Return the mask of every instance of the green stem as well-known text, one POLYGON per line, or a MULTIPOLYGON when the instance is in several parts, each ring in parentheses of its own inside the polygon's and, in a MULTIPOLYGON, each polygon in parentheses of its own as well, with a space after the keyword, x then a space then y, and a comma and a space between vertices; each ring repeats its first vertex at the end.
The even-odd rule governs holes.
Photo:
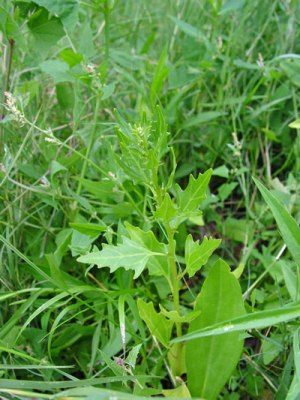
MULTIPOLYGON (((179 292, 180 288, 179 283, 179 278, 177 270, 176 261, 176 243, 174 239, 174 230, 171 229, 169 223, 165 223, 165 227, 168 239, 169 244, 168 245, 169 249, 168 254, 169 267, 170 271, 173 290, 172 289, 174 309, 177 311, 178 315, 180 315, 180 303, 179 292)), ((179 343, 172 346, 172 351, 175 355, 174 360, 176 360, 173 366, 172 371, 174 375, 180 375, 182 370, 185 363, 184 354, 184 343, 179 343)), ((177 338, 178 337, 182 336, 182 326, 181 322, 175 322, 177 338)))
MULTIPOLYGON (((9 39, 8 56, 6 67, 6 71, 4 83, 4 87, 2 104, 1 120, 4 119, 5 115, 5 105, 4 107, 5 101, 5 92, 8 92, 10 88, 10 77, 12 62, 13 53, 15 41, 13 39, 9 39)), ((1 125, 0 128, 0 154, 2 154, 3 147, 2 143, 3 129, 3 125, 1 125)))
POLYGON ((96 104, 94 113, 94 117, 92 129, 90 136, 89 141, 84 160, 82 169, 81 171, 80 178, 76 193, 78 195, 80 195, 82 187, 82 180, 85 176, 87 168, 88 162, 89 157, 94 143, 95 136, 97 124, 97 120, 100 106, 100 96, 97 96, 96 100, 96 104))
POLYGON ((154 190, 152 191, 156 199, 157 206, 160 207, 160 206, 162 202, 162 192, 160 187, 158 183, 158 173, 154 166, 152 169, 152 180, 153 188, 154 190))
POLYGON ((110 48, 110 37, 109 33, 110 15, 110 10, 108 2, 108 0, 105 0, 103 10, 104 17, 105 23, 104 31, 105 37, 105 50, 104 61, 103 76, 102 83, 106 82, 107 71, 107 67, 109 58, 110 48))
POLYGON ((105 27, 105 55, 106 63, 109 57, 110 38, 109 31, 110 15, 110 11, 108 3, 108 0, 105 1, 104 9, 105 27))
MULTIPOLYGON (((174 309, 180 314, 180 310, 179 287, 179 282, 176 264, 176 243, 174 239, 174 231, 170 227, 169 223, 165 223, 165 227, 168 239, 168 255, 169 267, 171 276, 172 288, 173 301, 174 305, 174 309)), ((182 336, 182 327, 179 321, 176 325, 177 336, 182 336)))
MULTIPOLYGON (((170 226, 169 221, 164 221, 164 227, 166 232, 168 243, 168 259, 170 275, 171 280, 168 281, 172 292, 173 298, 174 308, 180 315, 179 283, 179 279, 177 271, 176 260, 176 243, 174 239, 174 230, 170 226)), ((153 193, 156 199, 157 205, 159 207, 163 201, 162 197, 163 197, 161 188, 158 182, 158 171, 154 166, 152 169, 152 177, 153 193)), ((176 323, 176 327, 177 335, 180 336, 182 335, 182 328, 181 323, 176 323)))

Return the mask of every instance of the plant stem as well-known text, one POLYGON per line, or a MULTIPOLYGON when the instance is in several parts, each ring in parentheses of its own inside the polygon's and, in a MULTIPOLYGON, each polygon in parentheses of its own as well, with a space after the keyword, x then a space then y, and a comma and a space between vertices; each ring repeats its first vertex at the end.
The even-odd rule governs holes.
MULTIPOLYGON (((174 231, 167 222, 165 226, 169 244, 168 258, 172 284, 172 289, 174 309, 177 311, 178 315, 180 315, 180 306, 179 289, 180 291, 179 283, 179 279, 177 271, 176 260, 176 243, 174 237, 174 231)), ((184 353, 184 343, 178 343, 173 346, 172 350, 175 354, 174 360, 177 360, 173 366, 173 373, 180 375, 182 370, 182 366, 185 364, 184 353)), ((182 336, 182 326, 181 322, 175 322, 177 338, 178 337, 182 336)))
MULTIPOLYGON (((10 88, 10 77, 12 62, 13 53, 15 41, 11 38, 9 41, 8 52, 8 56, 6 66, 6 71, 4 83, 4 89, 2 99, 2 104, 1 120, 3 120, 5 116, 5 92, 8 92, 10 88)), ((2 154, 3 146, 2 142, 3 130, 3 125, 0 125, 0 154, 2 154)))
POLYGON ((158 183, 158 173, 155 167, 153 167, 152 170, 152 182, 154 190, 152 191, 155 197, 158 208, 160 206, 162 202, 162 196, 161 189, 158 183))
MULTIPOLYGON (((180 310, 179 289, 179 281, 177 272, 176 261, 176 243, 174 239, 174 231, 170 227, 169 223, 165 223, 165 227, 168 239, 168 245, 169 249, 168 254, 169 267, 171 275, 172 286, 173 292, 173 301, 175 310, 180 314, 180 310)), ((182 329, 181 324, 179 321, 176 325, 177 336, 182 336, 182 329)))
MULTIPOLYGON (((171 280, 169 282, 173 297, 174 308, 180 315, 179 283, 179 279, 177 271, 176 262, 176 243, 174 239, 174 230, 170 226, 169 221, 164 221, 164 227, 166 232, 168 243, 168 259, 170 275, 171 280)), ((152 177, 153 193, 155 197, 158 207, 160 206, 163 200, 162 191, 159 185, 158 180, 158 171, 154 166, 152 169, 152 177)), ((176 325, 177 336, 182 336, 182 329, 181 324, 179 321, 176 325)))
POLYGON ((92 129, 90 136, 89 141, 84 160, 83 165, 80 176, 79 184, 78 185, 76 194, 80 196, 82 185, 82 180, 85 176, 87 168, 88 162, 89 157, 94 143, 95 135, 96 131, 98 114, 100 105, 100 96, 98 95, 96 99, 96 103, 95 107, 93 124, 92 129))
POLYGON ((108 0, 105 1, 104 9, 105 27, 105 55, 106 63, 109 57, 110 38, 109 33, 110 14, 110 8, 109 10, 108 0))
POLYGON ((108 0, 105 0, 103 8, 103 11, 105 23, 104 29, 105 39, 105 48, 104 61, 103 76, 102 83, 106 83, 107 72, 108 58, 109 60, 110 40, 109 30, 110 18, 110 10, 108 2, 108 0))

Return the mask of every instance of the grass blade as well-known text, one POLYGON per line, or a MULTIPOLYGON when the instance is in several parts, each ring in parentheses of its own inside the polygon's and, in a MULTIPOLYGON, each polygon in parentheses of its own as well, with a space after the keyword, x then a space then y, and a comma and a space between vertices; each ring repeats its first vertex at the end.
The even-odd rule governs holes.
POLYGON ((294 319, 300 317, 300 302, 283 308, 278 308, 270 310, 262 311, 250 314, 210 326, 172 340, 171 343, 186 341, 208 336, 221 335, 230 332, 264 328, 270 326, 289 321, 294 319))
MULTIPOLYGON (((37 390, 45 390, 46 387, 47 390, 58 389, 70 388, 83 387, 93 385, 101 385, 107 383, 116 382, 133 381, 137 379, 149 379, 149 376, 143 375, 139 376, 118 376, 98 378, 86 379, 71 381, 33 381, 25 380, 3 379, 1 381, 1 389, 14 389, 37 390)), ((150 377, 153 379, 153 376, 150 377)))
POLYGON ((22 259, 39 274, 45 279, 50 282, 53 283, 54 286, 57 286, 55 281, 47 274, 40 268, 27 257, 22 253, 14 246, 3 236, 0 233, 0 241, 2 241, 4 245, 5 245, 11 250, 19 257, 22 259))
POLYGON ((293 217, 289 213, 286 209, 269 190, 266 189, 257 179, 253 178, 255 183, 272 212, 284 241, 292 255, 295 261, 298 263, 300 262, 300 229, 297 223, 293 217))

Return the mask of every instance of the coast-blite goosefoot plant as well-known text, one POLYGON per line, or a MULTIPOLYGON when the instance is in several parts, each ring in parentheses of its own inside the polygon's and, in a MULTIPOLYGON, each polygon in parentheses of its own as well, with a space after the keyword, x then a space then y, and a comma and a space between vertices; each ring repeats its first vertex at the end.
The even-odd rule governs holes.
MULTIPOLYGON (((173 182, 176 165, 173 149, 168 146, 168 137, 167 128, 161 110, 157 107, 155 123, 132 126, 119 117, 119 124, 116 131, 121 154, 117 155, 114 150, 116 163, 127 181, 136 186, 143 187, 145 219, 138 227, 126 221, 119 230, 117 244, 103 244, 102 249, 79 257, 78 261, 96 265, 100 268, 107 267, 113 272, 120 268, 133 271, 133 278, 137 279, 146 269, 150 276, 163 277, 171 294, 171 302, 167 303, 168 307, 138 298, 137 303, 140 316, 147 326, 151 334, 166 351, 168 356, 169 374, 176 389, 162 391, 165 396, 186 397, 191 396, 214 400, 223 388, 240 358, 243 345, 239 332, 231 332, 223 335, 201 338, 183 343, 169 344, 172 338, 181 336, 185 332, 192 332, 208 326, 240 316, 245 313, 241 290, 237 280, 226 263, 220 259, 211 267, 194 303, 194 310, 189 309, 181 304, 181 295, 186 289, 184 277, 192 278, 207 262, 210 257, 220 244, 221 240, 205 236, 201 243, 189 234, 185 234, 184 257, 180 257, 177 235, 180 224, 198 222, 201 215, 199 208, 204 199, 212 173, 211 168, 195 177, 191 175, 185 189, 173 182), (164 172, 166 168, 163 163, 169 155, 173 164, 171 174, 166 178, 164 172), (176 377, 185 377, 185 373, 187 377, 186 384, 183 379, 176 380, 176 377), (161 309, 158 313, 157 306, 161 309)), ((124 337, 125 327, 120 327, 124 337)))

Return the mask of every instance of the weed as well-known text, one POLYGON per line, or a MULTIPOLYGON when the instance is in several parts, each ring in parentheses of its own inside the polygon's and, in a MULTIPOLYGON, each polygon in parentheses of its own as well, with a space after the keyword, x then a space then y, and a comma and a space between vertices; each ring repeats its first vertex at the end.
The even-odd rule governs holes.
POLYGON ((0 350, 1 354, 0 391, 4 398, 112 398, 123 399, 157 396, 184 398, 255 398, 296 399, 299 394, 299 335, 297 321, 299 314, 299 122, 298 107, 299 67, 298 1, 211 1, 201 4, 195 1, 114 1, 106 0, 30 1, 6 0, 0 5, 1 53, 0 190, 1 256, 0 269, 0 350))

